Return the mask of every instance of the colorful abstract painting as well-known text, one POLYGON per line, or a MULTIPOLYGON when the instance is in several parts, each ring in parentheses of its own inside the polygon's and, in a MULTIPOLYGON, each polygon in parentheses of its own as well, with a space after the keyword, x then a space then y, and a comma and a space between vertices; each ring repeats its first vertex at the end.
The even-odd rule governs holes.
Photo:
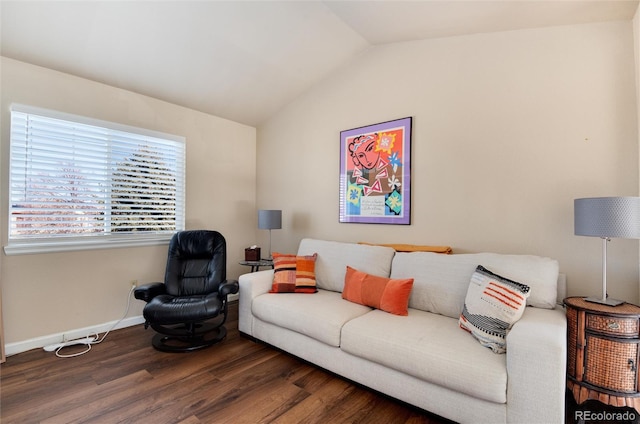
POLYGON ((357 223, 410 224, 410 154, 412 117, 400 119, 340 132, 340 222, 357 223))

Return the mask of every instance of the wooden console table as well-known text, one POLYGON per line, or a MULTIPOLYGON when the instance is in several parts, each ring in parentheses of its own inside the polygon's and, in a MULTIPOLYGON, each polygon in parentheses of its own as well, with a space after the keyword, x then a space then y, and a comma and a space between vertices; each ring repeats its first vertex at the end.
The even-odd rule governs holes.
POLYGON ((570 297, 564 300, 567 317, 567 387, 572 393, 577 403, 581 404, 590 399, 597 400, 605 404, 619 407, 626 406, 633 408, 640 413, 640 397, 638 381, 638 372, 640 333, 640 307, 626 303, 614 307, 585 301, 583 297, 570 297))

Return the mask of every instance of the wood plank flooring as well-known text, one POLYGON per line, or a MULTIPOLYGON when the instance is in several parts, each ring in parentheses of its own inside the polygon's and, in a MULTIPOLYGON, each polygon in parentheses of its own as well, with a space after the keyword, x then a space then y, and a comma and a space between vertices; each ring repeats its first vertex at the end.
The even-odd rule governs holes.
POLYGON ((111 332, 103 343, 94 346, 89 353, 75 358, 63 359, 39 349, 11 356, 0 367, 0 422, 5 423, 185 423, 415 423, 442 424, 448 421, 352 383, 264 344, 254 342, 238 334, 237 326, 237 302, 232 302, 227 326, 228 336, 222 343, 202 351, 183 354, 162 353, 151 348, 152 329, 144 330, 141 325, 111 332))

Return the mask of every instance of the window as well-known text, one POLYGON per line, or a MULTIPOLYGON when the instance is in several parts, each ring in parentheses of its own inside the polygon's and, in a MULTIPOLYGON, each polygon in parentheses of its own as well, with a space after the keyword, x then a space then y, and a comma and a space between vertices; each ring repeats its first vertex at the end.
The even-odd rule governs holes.
POLYGON ((11 110, 9 206, 9 222, 7 254, 30 253, 123 246, 138 246, 167 241, 174 232, 184 229, 185 143, 182 137, 20 105, 13 105, 11 110))

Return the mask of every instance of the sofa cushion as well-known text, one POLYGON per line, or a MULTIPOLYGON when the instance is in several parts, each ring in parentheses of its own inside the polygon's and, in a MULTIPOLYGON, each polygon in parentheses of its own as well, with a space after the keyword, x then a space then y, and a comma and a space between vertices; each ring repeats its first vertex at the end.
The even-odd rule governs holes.
POLYGON ((317 291, 315 277, 315 268, 316 254, 301 256, 289 254, 284 254, 273 252, 273 264, 274 274, 272 286, 270 293, 285 293, 289 292, 304 293, 314 293, 317 291))
POLYGON ((479 265, 471 278, 462 313, 459 319, 460 327, 470 333, 479 341, 481 345, 489 348, 495 353, 506 353, 506 336, 509 329, 521 318, 525 308, 530 288, 526 285, 505 278, 479 265))
POLYGON ((408 279, 396 280, 383 277, 374 276, 357 270, 347 266, 344 289, 342 293, 342 297, 347 300, 398 315, 406 316, 409 297, 413 283, 413 279, 408 279))
POLYGON ((511 255, 491 253, 461 254, 444 255, 428 252, 398 253, 394 257, 390 277, 395 279, 414 278, 414 284, 408 307, 441 314, 456 319, 460 316, 471 277, 477 266, 481 264, 500 275, 527 285, 532 289, 526 305, 550 309, 554 309, 556 302, 559 267, 557 261, 549 258, 527 255, 511 255))
POLYGON ((354 318, 370 312, 371 308, 344 300, 340 293, 323 290, 319 290, 314 295, 306 296, 293 293, 273 294, 263 294, 255 298, 252 303, 251 309, 254 316, 261 320, 302 334, 334 347, 340 346, 341 331, 344 324, 354 318))
POLYGON ((346 266, 350 266, 363 272, 376 276, 389 277, 391 270, 391 263, 395 253, 394 249, 387 247, 363 245, 341 242, 310 239, 302 239, 299 246, 298 255, 310 255, 314 253, 318 254, 315 271, 318 288, 339 292, 343 291, 346 270, 346 266))
POLYGON ((390 314, 376 310, 356 318, 345 324, 342 333, 341 349, 349 353, 369 360, 429 382, 491 402, 505 403, 507 384, 506 355, 495 355, 490 350, 483 347, 469 334, 459 329, 457 319, 413 309, 409 309, 409 315, 405 317, 390 314))

